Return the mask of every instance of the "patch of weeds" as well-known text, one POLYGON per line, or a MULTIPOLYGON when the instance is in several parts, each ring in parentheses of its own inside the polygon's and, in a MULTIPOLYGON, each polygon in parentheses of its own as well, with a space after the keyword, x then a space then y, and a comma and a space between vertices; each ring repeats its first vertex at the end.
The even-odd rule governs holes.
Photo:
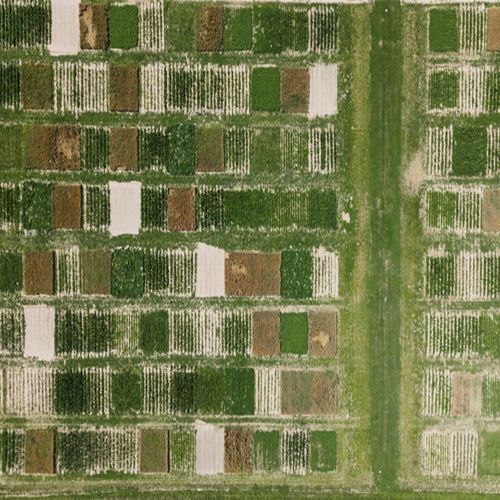
POLYGON ((139 323, 140 333, 139 348, 147 355, 151 355, 155 353, 168 353, 169 346, 168 329, 168 311, 155 311, 141 314, 139 323))
POLYGON ((257 54, 279 54, 282 49, 281 35, 282 17, 282 10, 280 6, 269 4, 258 5, 253 7, 253 17, 254 21, 253 38, 253 52, 257 54))
POLYGON ((224 8, 224 51, 235 51, 252 50, 252 8, 224 8))
POLYGON ((166 27, 165 38, 167 51, 178 52, 193 52, 195 49, 195 41, 196 37, 195 28, 197 16, 197 7, 194 3, 188 2, 167 2, 165 5, 165 29, 166 27))
POLYGON ((138 249, 117 249, 112 253, 111 270, 111 293, 114 297, 121 298, 137 298, 142 296, 143 292, 143 263, 144 259, 142 250, 138 249))
POLYGON ((313 472, 331 472, 336 470, 337 464, 337 435, 335 431, 313 431, 309 434, 310 452, 310 467, 313 472))
POLYGON ((310 251, 299 251, 290 250, 282 252, 281 277, 281 296, 285 298, 290 298, 299 299, 312 297, 312 257, 310 251))
POLYGON ((47 183, 32 181, 24 181, 22 187, 22 225, 25 230, 42 230, 47 231, 52 229, 52 185, 47 183))
POLYGON ((255 374, 253 369, 247 369, 229 368, 225 370, 224 393, 224 404, 225 414, 230 415, 254 415, 254 409, 255 374))
POLYGON ((113 413, 119 415, 135 413, 141 411, 142 399, 141 374, 130 371, 124 371, 122 372, 112 374, 111 389, 111 396, 113 413))
POLYGON ((284 354, 307 354, 308 350, 308 320, 307 313, 283 313, 281 316, 281 352, 284 354))
POLYGON ((138 46, 138 9, 136 5, 110 5, 109 12, 109 30, 110 44, 111 48, 128 49, 138 46))
POLYGON ((21 126, 0 126, 0 150, 2 153, 0 157, 0 169, 12 169, 19 170, 24 166, 23 147, 23 130, 21 126))
POLYGON ((260 130, 254 134, 251 163, 251 174, 266 174, 279 175, 281 168, 280 127, 269 127, 260 130))

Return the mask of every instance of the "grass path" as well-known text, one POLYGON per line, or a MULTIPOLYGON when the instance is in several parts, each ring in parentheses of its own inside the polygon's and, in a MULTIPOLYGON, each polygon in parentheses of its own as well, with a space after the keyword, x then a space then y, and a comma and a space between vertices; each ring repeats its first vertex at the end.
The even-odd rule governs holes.
POLYGON ((372 387, 372 444, 373 460, 372 464, 375 482, 379 490, 397 489, 399 445, 400 332, 401 260, 400 220, 401 200, 400 186, 401 140, 402 65, 401 35, 402 11, 400 3, 388 0, 375 0, 371 20, 372 25, 371 76, 371 153, 372 161, 371 184, 371 221, 372 243, 370 287, 372 387))

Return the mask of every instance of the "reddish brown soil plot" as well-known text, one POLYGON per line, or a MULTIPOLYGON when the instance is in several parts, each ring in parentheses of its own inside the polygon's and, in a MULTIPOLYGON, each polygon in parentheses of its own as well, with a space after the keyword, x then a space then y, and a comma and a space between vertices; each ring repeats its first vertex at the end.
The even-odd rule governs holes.
POLYGON ((168 430, 146 429, 142 429, 140 435, 140 473, 167 473, 169 469, 168 456, 168 430))
POLYGON ((59 185, 53 187, 52 194, 52 205, 53 229, 78 229, 82 227, 82 189, 81 185, 59 185))
POLYGON ((459 416, 465 415, 480 416, 481 414, 482 392, 482 374, 474 374, 459 372, 452 374, 452 415, 459 416))
POLYGON ((192 187, 186 188, 168 188, 167 209, 167 213, 168 231, 196 231, 196 188, 192 187))
POLYGON ((483 190, 483 215, 482 226, 484 231, 496 232, 500 231, 500 190, 488 189, 483 190))
POLYGON ((309 83, 308 68, 287 68, 281 70, 281 112, 300 113, 308 113, 309 89, 309 83))
POLYGON ((93 4, 80 4, 79 9, 80 35, 80 48, 83 50, 105 50, 109 45, 108 21, 109 11, 109 7, 93 4))
POLYGON ((500 8, 496 7, 491 7, 493 8, 488 9, 487 32, 487 50, 492 51, 496 51, 500 50, 500 8))
POLYGON ((51 251, 24 252, 24 293, 27 295, 40 295, 38 294, 50 295, 54 295, 54 253, 51 251))
POLYGON ((112 128, 110 131, 110 171, 138 171, 138 130, 135 128, 112 128))
POLYGON ((223 7, 219 6, 201 6, 198 12, 197 43, 197 51, 223 51, 223 26, 224 20, 223 11, 223 7))
POLYGON ((55 431, 52 429, 45 429, 41 430, 27 429, 25 436, 25 473, 30 474, 54 474, 55 470, 54 443, 55 431))
POLYGON ((252 473, 253 442, 253 432, 249 429, 245 429, 241 427, 225 428, 224 439, 224 473, 252 473))
POLYGON ((110 94, 109 97, 109 107, 110 111, 125 112, 137 112, 139 108, 139 69, 135 66, 113 66, 112 64, 109 68, 110 94))
POLYGON ((308 352, 309 356, 326 357, 336 356, 337 352, 337 312, 323 311, 308 312, 308 324, 309 331, 308 352))
POLYGON ((280 273, 281 263, 281 253, 275 253, 266 254, 262 253, 258 253, 235 252, 226 255, 225 266, 225 291, 226 295, 256 296, 280 296, 281 277, 280 273))
POLYGON ((252 354, 255 356, 276 356, 280 354, 281 348, 280 323, 280 311, 254 311, 252 314, 252 354))
POLYGON ((106 295, 110 295, 111 291, 111 251, 105 251, 93 250, 91 251, 83 251, 81 255, 82 275, 82 294, 106 295))

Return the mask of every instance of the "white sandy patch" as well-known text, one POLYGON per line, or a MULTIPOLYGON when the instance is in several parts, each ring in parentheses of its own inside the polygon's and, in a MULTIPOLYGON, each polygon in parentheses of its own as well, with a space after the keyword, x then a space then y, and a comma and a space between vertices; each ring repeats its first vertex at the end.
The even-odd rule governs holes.
POLYGON ((48 47, 51 55, 70 55, 78 53, 80 45, 79 6, 79 0, 51 0, 52 24, 52 38, 51 43, 48 47))
POLYGON ((27 357, 33 356, 43 360, 53 360, 55 352, 54 342, 55 320, 55 308, 42 305, 37 306, 24 306, 25 328, 25 341, 24 356, 27 357))
POLYGON ((112 181, 109 183, 110 193, 110 225, 109 229, 111 236, 115 236, 123 234, 138 234, 141 224, 141 183, 136 181, 132 182, 116 182, 112 181))
POLYGON ((212 297, 225 295, 225 252, 221 249, 200 243, 196 249, 197 259, 197 269, 196 292, 196 297, 212 297))
POLYGON ((342 212, 341 217, 342 221, 345 221, 346 223, 350 223, 350 214, 345 212, 342 212))
POLYGON ((202 475, 212 475, 224 472, 224 429, 199 421, 195 422, 196 436, 196 473, 202 475))
POLYGON ((309 67, 309 111, 308 115, 310 119, 318 116, 325 116, 337 114, 337 64, 326 65, 320 64, 309 67))

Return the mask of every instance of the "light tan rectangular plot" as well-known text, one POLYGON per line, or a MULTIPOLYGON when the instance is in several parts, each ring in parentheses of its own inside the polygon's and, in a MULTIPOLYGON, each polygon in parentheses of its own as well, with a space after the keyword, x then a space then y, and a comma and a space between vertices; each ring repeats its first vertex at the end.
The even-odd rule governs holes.
POLYGON ((224 296, 224 274, 225 252, 221 249, 200 243, 196 250, 197 264, 196 287, 196 297, 207 297, 224 296))
POLYGON ((54 474, 55 470, 54 449, 55 433, 54 429, 27 429, 25 436, 25 474, 54 474))
POLYGON ((481 416, 482 394, 482 374, 473 374, 462 372, 452 373, 452 415, 459 416, 466 415, 477 416, 481 416))
POLYGON ((257 356, 279 356, 281 349, 280 324, 280 311, 252 311, 252 355, 257 356))
POLYGON ((312 311, 308 313, 309 337, 308 352, 309 356, 322 357, 331 357, 337 354, 337 311, 312 311))
POLYGON ((195 426, 196 430, 196 473, 202 475, 212 475, 224 472, 224 429, 208 424, 201 422, 197 422, 195 426))
POLYGON ((500 190, 494 189, 485 189, 483 192, 483 208, 482 227, 483 231, 494 232, 500 231, 500 190))
POLYGON ((328 65, 320 64, 309 67, 309 118, 314 118, 318 116, 323 116, 336 115, 338 111, 337 106, 337 64, 328 65))
POLYGON ((80 32, 79 9, 79 0, 51 0, 51 43, 48 47, 51 55, 72 55, 77 54, 80 48, 80 32))
POLYGON ((140 473, 167 473, 169 469, 168 458, 169 453, 168 442, 168 430, 163 429, 142 429, 140 432, 140 473))
POLYGON ((493 7, 488 10, 487 33, 487 50, 492 51, 496 51, 500 50, 500 7, 493 7))
POLYGON ((43 360, 53 360, 55 353, 54 335, 55 329, 55 308, 42 305, 24 307, 25 327, 25 342, 24 357, 36 357, 43 360))
POLYGON ((109 182, 110 194, 110 225, 109 229, 111 236, 115 236, 123 234, 138 234, 141 224, 141 182, 109 182))

